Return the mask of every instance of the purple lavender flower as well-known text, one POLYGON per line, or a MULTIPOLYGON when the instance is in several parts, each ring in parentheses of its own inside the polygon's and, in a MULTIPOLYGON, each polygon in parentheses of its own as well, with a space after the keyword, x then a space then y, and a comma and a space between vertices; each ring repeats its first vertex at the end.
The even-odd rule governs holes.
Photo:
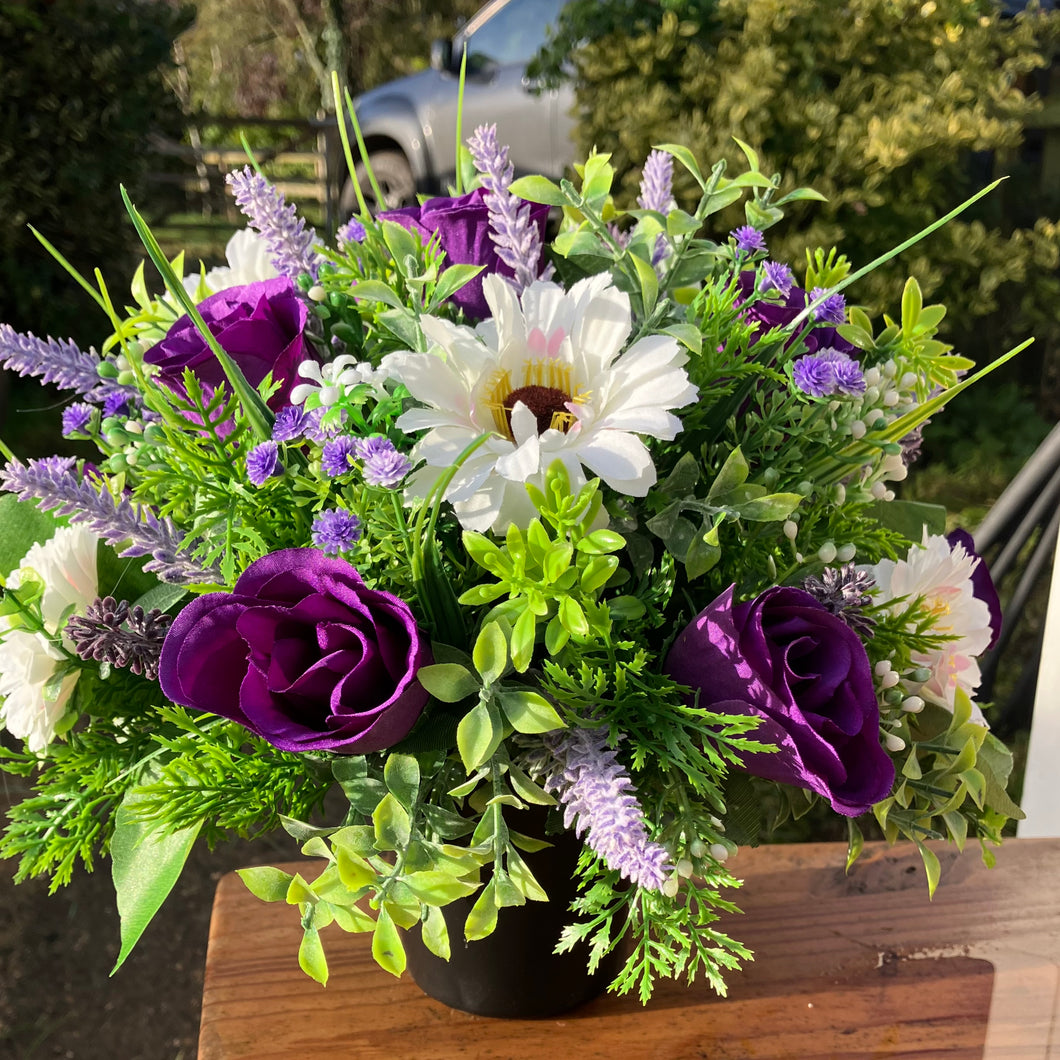
POLYGON ((98 370, 101 361, 94 353, 81 351, 72 341, 38 338, 31 333, 19 334, 8 324, 0 324, 0 365, 23 376, 40 377, 44 383, 53 383, 63 389, 76 391, 89 401, 98 402, 115 393, 127 396, 133 393, 133 389, 100 377, 98 370))
POLYGON ((111 545, 124 545, 121 557, 151 556, 143 568, 169 584, 185 584, 223 581, 218 571, 197 566, 190 558, 182 535, 168 518, 160 518, 146 506, 134 506, 126 497, 119 500, 106 491, 100 492, 89 481, 73 473, 75 458, 56 456, 27 462, 9 461, 0 471, 0 489, 16 494, 22 500, 35 499, 42 510, 53 510, 77 523, 83 523, 111 545))
POLYGON ((393 488, 399 484, 411 468, 411 461, 387 439, 379 436, 375 436, 362 441, 357 450, 363 463, 362 474, 365 482, 373 486, 393 488))
POLYGON ((307 415, 300 405, 289 405, 280 409, 276 414, 273 425, 272 438, 273 442, 288 442, 301 437, 307 426, 307 415))
POLYGON ((311 530, 313 544, 327 554, 336 555, 350 550, 361 535, 361 522, 357 516, 344 509, 323 510, 314 520, 311 530))
POLYGON ((783 263, 768 260, 762 263, 762 277, 758 289, 766 293, 775 290, 786 299, 795 284, 795 277, 789 266, 783 263))
POLYGON ((489 215, 490 232, 498 258, 514 271, 515 288, 520 292, 537 278, 542 251, 540 227, 532 220, 532 207, 509 192, 514 170, 508 159, 508 148, 497 145, 496 125, 478 126, 468 144, 475 167, 482 176, 482 185, 486 192, 485 200, 489 215))
POLYGON ((545 734, 543 741, 554 757, 546 766, 548 773, 543 783, 546 791, 557 796, 564 805, 564 827, 573 828, 579 837, 585 835, 587 844, 613 869, 640 887, 651 890, 659 890, 673 870, 668 851, 649 837, 643 812, 635 796, 632 783, 617 761, 616 751, 608 746, 606 728, 576 728, 545 734))
POLYGON ((761 232, 750 225, 744 225, 731 232, 729 236, 735 240, 737 250, 745 253, 762 252, 766 251, 766 242, 761 232))
POLYGON ((326 442, 323 447, 321 457, 321 467, 325 474, 332 478, 340 476, 350 471, 358 455, 357 440, 347 436, 341 436, 326 442))
POLYGON ((249 451, 246 458, 246 469, 247 477, 254 486, 261 487, 271 476, 283 473, 283 468, 280 462, 277 442, 269 440, 261 443, 249 451))
POLYGON ((669 153, 653 149, 648 155, 644 163, 637 202, 640 209, 657 211, 666 215, 676 206, 672 193, 672 181, 673 159, 669 153))
POLYGON ((852 561, 839 568, 825 567, 820 577, 808 576, 803 583, 803 589, 824 605, 828 611, 844 620, 855 632, 871 636, 876 623, 871 617, 863 613, 863 609, 871 604, 872 598, 867 592, 875 584, 870 572, 859 570, 852 561))
POLYGON ((919 459, 923 443, 923 429, 930 421, 929 419, 899 440, 903 462, 907 468, 919 459))
POLYGON ((859 364, 845 352, 830 348, 825 348, 817 352, 818 358, 828 365, 832 371, 834 382, 834 391, 848 395, 854 396, 864 393, 866 386, 863 373, 859 364))
POLYGON ((157 676, 159 659, 166 632, 172 619, 157 608, 146 612, 138 605, 130 607, 127 600, 117 601, 110 596, 96 599, 88 608, 84 616, 73 615, 67 622, 65 632, 73 642, 79 656, 85 660, 92 659, 122 668, 127 667, 135 674, 154 680, 157 676))
POLYGON ((92 405, 82 402, 78 402, 67 407, 63 412, 61 426, 62 434, 67 437, 72 435, 85 433, 91 420, 94 409, 92 405))
POLYGON ((350 243, 360 244, 365 238, 366 230, 362 222, 353 216, 347 223, 339 227, 336 233, 336 242, 339 249, 345 251, 350 243))
MULTIPOLYGON (((834 325, 840 325, 846 322, 845 297, 839 292, 828 295, 822 303, 813 310, 813 318, 818 321, 834 325)), ((813 301, 828 293, 829 288, 815 287, 810 291, 810 300, 813 301)))
POLYGON ((304 219, 298 218, 295 208, 287 204, 283 195, 262 176, 255 173, 249 165, 242 170, 229 173, 225 181, 232 187, 236 203, 247 217, 251 226, 263 237, 272 255, 271 262, 280 274, 294 280, 304 273, 308 273, 315 279, 318 273, 318 254, 312 249, 315 237, 314 229, 306 227, 304 219))

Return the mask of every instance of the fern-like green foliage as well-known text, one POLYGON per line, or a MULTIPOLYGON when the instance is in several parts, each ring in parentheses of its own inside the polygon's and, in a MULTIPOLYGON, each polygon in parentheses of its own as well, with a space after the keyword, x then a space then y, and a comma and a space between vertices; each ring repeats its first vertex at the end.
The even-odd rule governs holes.
MULTIPOLYGON (((788 209, 783 232, 768 233, 771 257, 797 265, 811 248, 840 245, 855 267, 863 265, 942 214, 993 175, 1013 174, 974 214, 953 222, 908 253, 858 282, 847 295, 876 313, 898 302, 905 277, 915 275, 925 295, 950 307, 942 335, 980 363, 1032 333, 1041 340, 1021 368, 1024 380, 1037 382, 1045 352, 1060 336, 1055 307, 1060 299, 1060 207, 1021 165, 1018 147, 1040 108, 1031 75, 1049 63, 1060 41, 1060 12, 1029 11, 1003 19, 994 4, 950 0, 924 5, 917 0, 866 0, 827 6, 808 0, 693 0, 640 4, 617 0, 573 0, 562 17, 559 35, 538 61, 541 71, 555 73, 571 48, 577 77, 578 149, 608 151, 618 175, 616 198, 633 201, 642 164, 651 147, 671 140, 688 146, 697 157, 742 161, 734 136, 758 149, 764 173, 782 172, 787 186, 810 185, 829 200, 788 209)), ((690 176, 675 166, 675 193, 686 208, 699 194, 690 176)), ((734 206, 709 235, 719 238, 744 220, 734 206)))

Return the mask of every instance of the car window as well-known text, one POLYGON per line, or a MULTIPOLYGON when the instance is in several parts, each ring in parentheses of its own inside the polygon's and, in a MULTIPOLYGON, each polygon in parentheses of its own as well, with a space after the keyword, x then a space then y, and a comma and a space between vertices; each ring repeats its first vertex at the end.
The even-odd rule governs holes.
POLYGON ((469 71, 478 72, 495 65, 517 64, 525 66, 546 41, 546 28, 554 23, 566 0, 511 0, 466 38, 469 71))

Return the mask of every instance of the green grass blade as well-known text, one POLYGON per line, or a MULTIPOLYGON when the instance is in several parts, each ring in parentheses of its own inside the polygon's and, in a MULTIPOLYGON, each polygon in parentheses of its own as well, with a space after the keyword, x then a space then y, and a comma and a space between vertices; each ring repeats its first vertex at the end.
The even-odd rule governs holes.
MULTIPOLYGON (((367 176, 376 198, 377 212, 380 208, 385 209, 387 205, 378 184, 370 163, 368 153, 355 111, 353 99, 347 88, 344 93, 345 104, 352 124, 359 151, 367 176)), ((359 183, 354 180, 355 186, 359 183)))
POLYGON ((65 257, 57 248, 32 225, 28 225, 29 229, 37 239, 82 288, 91 296, 105 313, 106 307, 99 293, 65 257))
MULTIPOLYGON (((332 86, 339 132, 350 180, 353 184, 358 203, 361 219, 367 219, 371 217, 367 204, 358 180, 347 128, 343 113, 344 109, 337 72, 332 71, 332 86)), ((354 126, 359 132, 359 126, 353 108, 349 107, 350 119, 354 126)))
POLYGON ((461 168, 459 162, 463 137, 462 132, 462 124, 464 105, 464 95, 466 76, 467 50, 465 42, 462 52, 461 64, 458 85, 458 92, 455 134, 455 156, 456 161, 455 188, 456 195, 463 194, 463 186, 461 168))

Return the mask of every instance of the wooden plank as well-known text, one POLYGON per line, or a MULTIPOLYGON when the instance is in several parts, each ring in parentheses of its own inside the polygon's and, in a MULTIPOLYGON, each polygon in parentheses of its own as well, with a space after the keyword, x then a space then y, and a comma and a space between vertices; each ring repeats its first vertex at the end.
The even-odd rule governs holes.
POLYGON ((367 937, 325 932, 332 981, 323 989, 299 972, 296 956, 300 930, 295 909, 256 901, 233 873, 222 880, 217 891, 206 965, 199 1060, 288 1060, 295 1057, 428 1058, 432 1060, 577 1057, 713 1058, 768 1057, 777 1060, 886 1057, 963 1058, 1060 1057, 1060 887, 1060 840, 1017 839, 998 851, 999 868, 986 871, 974 849, 959 857, 953 849, 937 845, 944 876, 933 902, 929 902, 920 858, 914 847, 872 844, 848 877, 843 871, 845 846, 827 843, 742 850, 731 866, 746 885, 733 895, 746 915, 726 918, 721 925, 757 952, 757 960, 729 977, 729 998, 719 999, 703 984, 660 983, 647 1008, 633 998, 606 995, 558 1019, 530 1021, 485 1019, 452 1010, 424 996, 409 979, 396 980, 373 964, 367 937))

